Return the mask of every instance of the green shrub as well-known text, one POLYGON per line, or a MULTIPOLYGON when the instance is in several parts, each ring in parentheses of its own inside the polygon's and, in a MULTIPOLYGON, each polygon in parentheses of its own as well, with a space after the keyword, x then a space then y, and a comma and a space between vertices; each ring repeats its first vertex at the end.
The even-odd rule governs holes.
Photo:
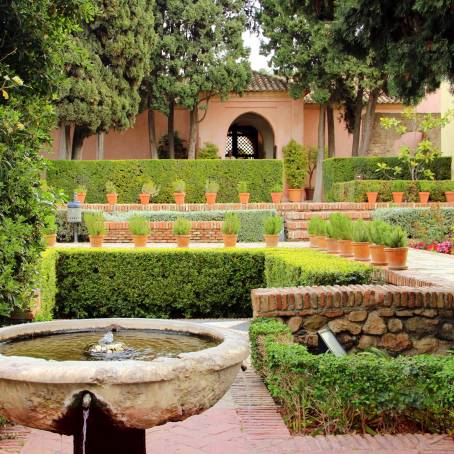
POLYGON ((378 202, 389 202, 393 200, 392 196, 392 192, 405 192, 405 201, 414 202, 419 202, 418 192, 423 191, 430 191, 430 200, 436 202, 446 202, 445 191, 454 191, 454 181, 422 181, 400 180, 355 180, 346 182, 333 184, 331 194, 331 200, 341 202, 363 202, 367 201, 367 197, 366 192, 378 192, 378 202))
POLYGON ((217 145, 207 142, 205 142, 203 147, 197 150, 196 159, 220 159, 219 152, 217 145))
POLYGON ((218 193, 219 189, 219 185, 216 180, 211 179, 207 179, 205 186, 205 192, 208 193, 218 193))
POLYGON ((283 219, 279 216, 274 215, 264 219, 264 233, 268 235, 276 235, 280 234, 281 231, 283 226, 283 219))
POLYGON ((149 235, 151 230, 150 223, 145 217, 139 215, 135 215, 130 217, 128 221, 128 229, 132 235, 140 236, 149 235))
POLYGON ((248 185, 247 182, 243 181, 240 181, 237 186, 238 192, 239 193, 248 193, 249 191, 248 185))
POLYGON ((56 264, 58 253, 56 249, 48 248, 43 252, 38 266, 36 287, 40 289, 41 293, 41 305, 35 319, 37 321, 51 320, 53 317, 53 313, 55 305, 57 288, 56 271, 56 264))
POLYGON ((177 218, 173 226, 173 231, 174 235, 189 235, 192 227, 191 223, 188 219, 182 218, 177 218))
POLYGON ((323 221, 320 216, 314 216, 309 220, 307 229, 310 236, 321 236, 323 231, 323 235, 325 234, 325 230, 323 229, 322 231, 322 227, 323 221))
POLYGON ((152 179, 147 180, 143 183, 141 192, 144 194, 149 194, 152 198, 156 197, 159 193, 160 189, 160 187, 156 185, 152 179))
POLYGON ((105 184, 105 190, 107 194, 111 194, 115 193, 116 195, 117 191, 116 187, 113 182, 109 181, 108 180, 105 184))
POLYGON ((241 223, 240 219, 236 213, 231 212, 226 214, 222 225, 222 233, 226 235, 238 235, 239 231, 240 231, 241 223))
POLYGON ((406 247, 408 242, 407 239, 407 235, 405 231, 399 226, 394 226, 396 227, 392 227, 386 231, 383 237, 384 245, 389 248, 399 248, 406 247))
POLYGON ((185 181, 181 179, 176 179, 172 184, 173 192, 177 193, 181 193, 186 191, 186 185, 185 181))
POLYGON ((283 192, 283 187, 282 183, 277 183, 279 184, 275 184, 271 189, 271 193, 272 192, 278 193, 283 192))
POLYGON ((379 220, 375 220, 368 223, 368 233, 369 239, 373 244, 380 245, 385 245, 385 238, 389 231, 392 227, 384 221, 379 220))
POLYGON ((329 217, 329 229, 333 236, 335 238, 339 240, 352 240, 353 232, 353 224, 351 220, 347 215, 340 213, 332 213, 329 217))
POLYGON ((203 203, 205 199, 204 195, 205 183, 208 178, 216 180, 220 186, 218 197, 219 203, 238 202, 237 185, 239 181, 247 181, 251 194, 251 202, 271 202, 270 188, 277 184, 282 183, 282 161, 278 160, 130 160, 70 161, 61 160, 53 161, 47 173, 48 183, 54 187, 62 188, 68 194, 72 194, 73 188, 78 182, 83 181, 87 186, 87 203, 105 203, 104 186, 106 181, 111 180, 119 190, 119 203, 136 203, 137 197, 141 190, 143 183, 151 178, 161 186, 161 192, 152 200, 156 203, 174 203, 173 194, 171 183, 178 178, 187 182, 187 192, 186 199, 187 203, 203 203))
POLYGON ((352 238, 354 242, 368 242, 369 240, 368 225, 361 219, 354 222, 353 223, 352 238))
POLYGON ((400 356, 396 358, 368 353, 359 353, 336 358, 331 354, 313 355, 303 346, 291 342, 291 332, 280 321, 273 319, 257 319, 252 322, 249 333, 251 342, 253 364, 264 379, 273 397, 282 404, 286 422, 293 431, 317 434, 341 434, 354 432, 398 432, 403 427, 417 427, 419 431, 444 432, 451 429, 454 423, 453 405, 454 401, 454 357, 444 356, 400 356))
POLYGON ((84 185, 80 184, 75 187, 73 192, 78 193, 86 193, 87 191, 87 187, 84 185))
POLYGON ((308 157, 303 146, 292 139, 287 145, 283 147, 284 165, 285 177, 289 188, 294 189, 300 189, 304 184, 308 168, 308 157))
POLYGON ((104 235, 107 231, 104 220, 104 215, 100 212, 95 212, 91 213, 85 213, 84 220, 89 235, 94 236, 104 235))
POLYGON ((44 219, 44 224, 43 233, 46 235, 52 235, 57 233, 57 228, 56 217, 53 215, 46 215, 44 219))
MULTIPOLYGON (((355 157, 353 158, 331 158, 324 161, 323 176, 325 199, 329 201, 335 201, 333 193, 333 185, 336 183, 352 181, 359 175, 365 180, 373 179, 374 180, 380 179, 380 174, 376 171, 378 162, 386 162, 391 168, 400 165, 400 160, 396 157, 355 157)), ((451 157, 438 157, 427 167, 434 172, 436 180, 449 180, 451 177, 451 157)), ((410 172, 405 168, 401 179, 410 180, 410 172)))

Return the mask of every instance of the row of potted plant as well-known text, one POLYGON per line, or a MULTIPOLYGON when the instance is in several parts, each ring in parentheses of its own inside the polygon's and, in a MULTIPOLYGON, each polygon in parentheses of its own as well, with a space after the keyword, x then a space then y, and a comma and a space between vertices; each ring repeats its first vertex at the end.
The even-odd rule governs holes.
POLYGON ((366 222, 362 220, 352 221, 347 215, 339 213, 332 213, 327 221, 315 216, 309 221, 308 230, 311 247, 317 248, 332 254, 338 254, 344 257, 352 257, 358 261, 371 261, 372 265, 385 266, 392 270, 406 269, 408 250, 406 232, 399 226, 392 226, 382 221, 374 221, 366 222))
MULTIPOLYGON (((393 202, 399 204, 404 202, 405 192, 401 191, 393 191, 392 194, 393 202)), ((366 193, 368 203, 373 204, 377 203, 379 192, 377 191, 371 191, 366 193)), ((429 202, 430 196, 430 191, 419 191, 418 194, 420 203, 425 204, 429 202)), ((454 202, 454 192, 449 191, 445 191, 446 202, 454 202)))

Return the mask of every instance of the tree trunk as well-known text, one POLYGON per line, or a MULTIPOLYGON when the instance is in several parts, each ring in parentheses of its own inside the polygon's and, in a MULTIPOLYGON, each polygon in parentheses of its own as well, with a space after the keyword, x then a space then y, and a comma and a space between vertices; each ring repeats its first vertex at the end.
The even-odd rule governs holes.
POLYGON ((87 129, 79 126, 75 126, 74 131, 72 147, 71 158, 73 160, 78 160, 82 159, 82 149, 84 141, 88 136, 89 134, 87 129))
POLYGON ((101 132, 97 134, 96 153, 96 159, 99 160, 104 160, 104 139, 105 135, 104 132, 101 132))
POLYGON ((355 102, 354 117, 353 143, 352 144, 352 156, 354 157, 358 156, 359 146, 360 142, 361 122, 362 111, 363 105, 363 100, 364 92, 363 88, 359 88, 357 94, 355 102))
POLYGON ((196 159, 196 147, 197 135, 198 113, 198 106, 195 106, 193 110, 190 111, 190 124, 188 154, 188 159, 196 159))
POLYGON ((154 115, 154 111, 149 106, 148 113, 148 126, 149 146, 150 158, 153 159, 158 159, 158 150, 157 146, 156 135, 154 115))
POLYGON ((325 152, 325 127, 326 105, 321 104, 320 109, 318 131, 318 152, 317 157, 316 178, 313 202, 322 202, 323 184, 323 164, 325 152))
POLYGON ((168 147, 169 159, 175 159, 175 153, 174 132, 174 103, 173 101, 169 103, 168 125, 168 147))
POLYGON ((379 93, 379 89, 375 89, 370 92, 364 121, 363 134, 363 139, 359 151, 359 156, 366 156, 369 149, 372 136, 375 114, 376 107, 379 93))
POLYGON ((70 159, 71 149, 71 125, 63 123, 60 128, 60 133, 59 152, 58 159, 63 160, 70 159))
POLYGON ((328 139, 328 155, 330 158, 335 156, 335 145, 334 114, 332 105, 328 105, 327 108, 327 117, 328 139))

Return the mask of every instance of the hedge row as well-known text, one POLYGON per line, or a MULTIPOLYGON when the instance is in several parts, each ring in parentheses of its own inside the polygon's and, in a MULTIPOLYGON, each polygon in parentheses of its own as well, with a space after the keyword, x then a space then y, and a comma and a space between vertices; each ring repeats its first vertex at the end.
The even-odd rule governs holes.
POLYGON ((372 352, 365 352, 336 358, 332 354, 312 355, 304 346, 293 343, 289 329, 280 321, 273 319, 257 319, 250 326, 253 364, 264 379, 273 397, 282 403, 286 421, 292 431, 319 434, 342 434, 354 432, 370 433, 377 432, 398 432, 410 427, 415 431, 445 432, 454 426, 454 356, 401 356, 394 358, 372 352))
POLYGON ((255 288, 278 285, 283 267, 288 266, 292 269, 284 282, 290 286, 311 285, 318 282, 328 285, 348 283, 370 283, 371 269, 368 265, 359 264, 337 257, 325 261, 326 254, 310 250, 246 249, 227 250, 223 249, 201 249, 193 250, 159 249, 136 250, 132 249, 57 249, 57 295, 53 312, 57 318, 120 317, 194 318, 201 317, 251 317, 250 291, 255 288))
POLYGON ((342 202, 363 202, 367 201, 366 192, 378 192, 378 202, 387 202, 392 201, 392 192, 405 192, 405 201, 414 202, 419 202, 418 192, 422 191, 426 191, 430 192, 430 201, 437 202, 446 202, 445 192, 450 191, 454 191, 454 181, 450 180, 434 181, 419 180, 421 181, 401 180, 355 180, 341 183, 337 183, 332 186, 331 197, 331 201, 342 202))
MULTIPOLYGON (((386 162, 390 167, 399 166, 403 167, 397 157, 356 157, 352 158, 332 158, 325 160, 323 172, 325 201, 334 201, 333 194, 333 186, 335 183, 351 181, 360 176, 364 179, 380 179, 379 175, 376 171, 378 162, 386 162)), ((451 179, 451 157, 439 157, 428 167, 434 172, 436 180, 447 180, 451 179)), ((403 179, 410 179, 409 171, 404 169, 403 179)), ((383 176, 382 180, 387 180, 383 176)))
POLYGON ((42 254, 41 260, 39 264, 38 273, 38 278, 37 287, 40 289, 41 305, 35 319, 36 321, 51 320, 53 317, 53 312, 55 305, 57 289, 56 270, 56 264, 58 253, 55 249, 47 248, 42 254))
POLYGON ((217 200, 222 203, 238 201, 237 185, 239 181, 247 181, 251 195, 250 202, 271 202, 270 189, 277 184, 282 184, 283 165, 281 160, 113 160, 91 161, 61 161, 51 161, 47 176, 49 185, 62 189, 71 196, 76 185, 83 184, 88 188, 86 203, 105 203, 105 181, 112 181, 118 190, 119 203, 136 203, 143 184, 146 180, 151 178, 161 189, 159 194, 153 201, 159 203, 170 203, 174 201, 173 196, 172 183, 177 179, 183 179, 187 184, 186 199, 188 203, 204 203, 205 184, 207 179, 214 179, 219 183, 220 187, 217 200))

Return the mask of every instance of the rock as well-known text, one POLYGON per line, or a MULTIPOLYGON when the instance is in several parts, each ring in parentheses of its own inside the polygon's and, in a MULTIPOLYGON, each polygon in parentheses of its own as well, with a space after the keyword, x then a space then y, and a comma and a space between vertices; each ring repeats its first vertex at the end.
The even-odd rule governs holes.
POLYGON ((419 340, 417 340, 413 341, 413 345, 419 354, 429 353, 433 353, 437 350, 439 346, 439 340, 433 337, 426 337, 419 340))
POLYGON ((328 325, 331 331, 335 333, 345 332, 346 331, 354 335, 360 334, 361 330, 361 326, 357 324, 353 323, 348 320, 344 319, 337 319, 332 321, 331 320, 328 324, 328 325))
POLYGON ((309 348, 314 348, 318 347, 318 345, 319 339, 317 334, 313 333, 310 333, 302 335, 296 337, 295 339, 297 343, 302 344, 308 347, 309 348))
POLYGON ((292 333, 293 333, 297 332, 300 328, 302 324, 303 320, 303 318, 298 316, 293 316, 295 317, 291 317, 287 322, 287 325, 292 333))
POLYGON ((424 309, 426 310, 420 309, 422 310, 416 310, 413 312, 417 315, 421 315, 425 317, 431 318, 435 318, 438 314, 438 311, 434 309, 424 309))
POLYGON ((398 310, 400 311, 396 311, 396 316, 401 317, 410 317, 414 315, 414 311, 408 310, 398 310))
POLYGON ((303 319, 303 323, 304 329, 311 331, 316 331, 325 326, 327 322, 327 318, 321 315, 317 314, 305 318, 303 319))
POLYGON ((396 334, 390 333, 386 333, 381 339, 379 346, 382 347, 391 352, 401 352, 411 347, 412 343, 407 333, 402 333, 396 334))
POLYGON ((434 333, 435 327, 438 323, 438 321, 433 319, 429 319, 425 317, 417 316, 407 319, 405 322, 405 326, 406 330, 410 332, 420 336, 434 333))
POLYGON ((440 330, 439 331, 439 337, 445 340, 452 341, 454 341, 454 323, 451 323, 447 322, 442 325, 440 330))
POLYGON ((396 318, 394 318, 388 320, 388 330, 393 333, 401 332, 403 328, 403 324, 401 320, 396 318))
POLYGON ((344 311, 341 309, 332 309, 334 310, 325 311, 324 310, 323 315, 329 318, 335 318, 340 317, 344 315, 344 311))
POLYGON ((364 335, 362 335, 359 341, 358 346, 359 349, 364 350, 370 347, 374 347, 378 345, 379 338, 374 336, 364 335))
POLYGON ((381 308, 377 311, 380 316, 385 317, 392 317, 394 314, 394 310, 389 308, 381 308))
POLYGON ((359 310, 357 311, 353 311, 349 313, 347 317, 348 319, 349 320, 353 322, 360 322, 366 320, 368 313, 368 312, 363 310, 359 310))
POLYGON ((336 337, 340 344, 343 346, 345 350, 350 350, 355 344, 356 339, 349 334, 347 333, 342 333, 336 336, 336 337))
POLYGON ((369 314, 369 315, 362 329, 364 333, 368 334, 379 335, 384 334, 387 330, 386 325, 382 317, 379 316, 377 312, 373 312, 369 314))

